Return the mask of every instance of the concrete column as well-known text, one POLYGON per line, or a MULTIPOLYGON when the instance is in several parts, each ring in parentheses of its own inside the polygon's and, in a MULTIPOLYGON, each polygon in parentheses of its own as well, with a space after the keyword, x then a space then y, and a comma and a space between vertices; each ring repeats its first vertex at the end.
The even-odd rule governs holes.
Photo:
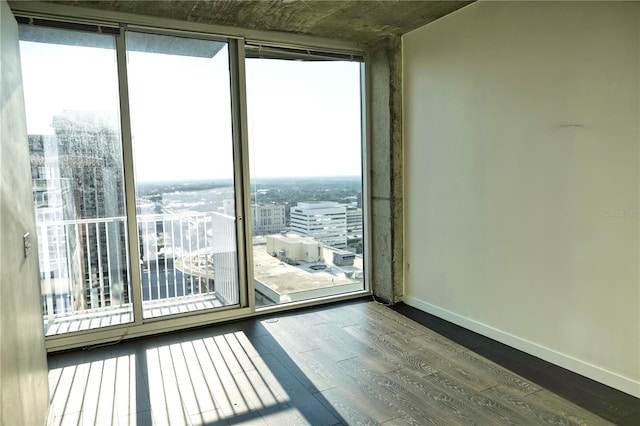
POLYGON ((402 53, 400 36, 389 36, 371 45, 370 102, 371 114, 370 163, 370 186, 372 221, 372 240, 370 245, 372 252, 372 276, 370 281, 375 296, 389 302, 394 303, 402 299, 403 291, 403 161, 402 116, 402 53))

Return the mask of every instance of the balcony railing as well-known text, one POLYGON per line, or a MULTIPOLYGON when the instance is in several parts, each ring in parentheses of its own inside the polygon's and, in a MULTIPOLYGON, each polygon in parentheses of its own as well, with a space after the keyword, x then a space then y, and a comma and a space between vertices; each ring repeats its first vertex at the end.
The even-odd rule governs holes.
POLYGON ((238 287, 236 249, 235 217, 216 213, 191 213, 187 214, 159 214, 137 215, 140 259, 131 259, 127 242, 129 238, 125 217, 75 220, 39 220, 38 225, 43 312, 46 323, 68 320, 74 317, 103 316, 111 312, 129 315, 131 311, 131 267, 138 264, 141 276, 143 309, 145 318, 192 309, 197 305, 201 308, 238 304, 238 287))
POLYGON ((235 218, 221 213, 198 213, 196 214, 159 214, 138 216, 138 222, 141 256, 143 301, 152 301, 192 295, 213 294, 225 305, 238 303, 235 218))

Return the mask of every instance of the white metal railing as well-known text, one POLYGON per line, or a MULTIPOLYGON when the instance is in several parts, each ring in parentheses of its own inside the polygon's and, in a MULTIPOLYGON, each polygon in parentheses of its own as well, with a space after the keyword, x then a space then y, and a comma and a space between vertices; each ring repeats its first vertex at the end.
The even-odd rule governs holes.
POLYGON ((97 219, 38 221, 37 226, 43 307, 43 313, 50 320, 53 316, 112 306, 119 306, 129 303, 130 284, 130 272, 128 266, 130 262, 127 244, 126 224, 123 216, 97 219))
POLYGON ((235 218, 218 213, 190 213, 186 214, 156 214, 138 215, 138 240, 141 257, 138 261, 130 259, 126 221, 126 217, 114 217, 94 219, 39 221, 37 227, 40 256, 41 286, 44 317, 50 321, 59 317, 126 306, 131 303, 131 266, 139 264, 142 282, 142 298, 144 304, 203 295, 215 296, 223 305, 238 303, 238 289, 235 218))
POLYGON ((188 214, 160 214, 138 215, 138 222, 142 270, 143 300, 147 301, 201 294, 216 294, 223 304, 234 304, 238 302, 235 218, 221 213, 192 213, 188 214))

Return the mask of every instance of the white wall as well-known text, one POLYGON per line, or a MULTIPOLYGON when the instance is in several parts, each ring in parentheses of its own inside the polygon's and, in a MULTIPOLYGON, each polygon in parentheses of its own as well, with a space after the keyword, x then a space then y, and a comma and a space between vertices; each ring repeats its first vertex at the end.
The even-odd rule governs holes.
POLYGON ((640 396, 640 148, 640 2, 479 2, 406 35, 403 40, 404 65, 405 221, 405 302, 634 395, 640 396))
POLYGON ((45 424, 49 403, 48 375, 40 301, 40 290, 35 221, 32 197, 30 169, 18 47, 17 25, 5 0, 0 2, 0 77, 0 98, 1 102, 0 121, 0 405, 0 425, 34 425, 45 424), (30 232, 33 250, 29 257, 25 258, 23 254, 23 236, 24 232, 30 232))

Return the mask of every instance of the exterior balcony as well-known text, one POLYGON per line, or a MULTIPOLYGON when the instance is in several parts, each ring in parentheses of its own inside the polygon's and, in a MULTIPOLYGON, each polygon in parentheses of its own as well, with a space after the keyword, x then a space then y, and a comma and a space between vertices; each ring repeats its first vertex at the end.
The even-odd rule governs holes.
POLYGON ((138 264, 140 269, 143 315, 145 319, 175 314, 205 310, 238 303, 237 266, 235 248, 235 218, 218 213, 196 213, 192 214, 159 214, 138 216, 139 247, 141 258, 137 261, 131 259, 127 244, 128 238, 125 217, 38 222, 38 237, 40 254, 41 288, 45 332, 47 336, 133 322, 132 275, 129 265, 138 264))

